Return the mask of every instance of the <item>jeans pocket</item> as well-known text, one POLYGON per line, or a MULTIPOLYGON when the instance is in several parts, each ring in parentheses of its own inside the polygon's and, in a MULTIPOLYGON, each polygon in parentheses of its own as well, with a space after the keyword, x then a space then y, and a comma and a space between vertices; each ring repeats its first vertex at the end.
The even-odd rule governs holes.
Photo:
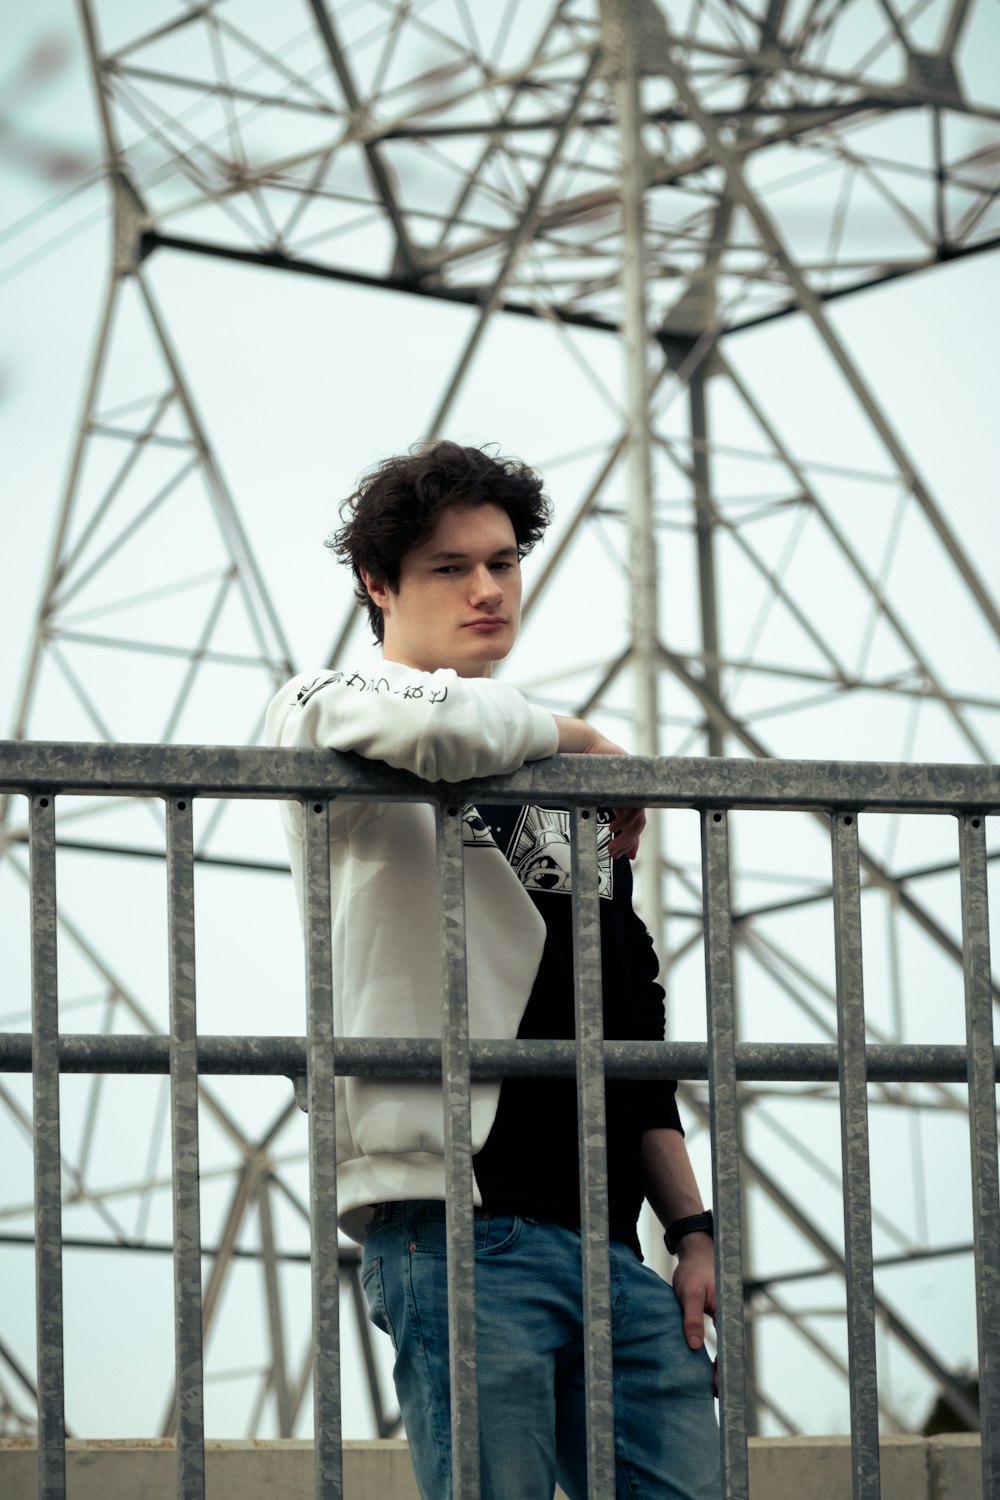
POLYGON ((397 1346, 395 1333, 388 1312, 385 1299, 382 1272, 382 1256, 375 1256, 364 1262, 361 1272, 362 1285, 368 1308, 369 1319, 378 1328, 389 1336, 395 1350, 397 1346))
POLYGON ((477 1258, 498 1256, 513 1249, 519 1243, 524 1227, 524 1219, 514 1215, 497 1215, 489 1214, 477 1219, 475 1227, 475 1254, 477 1258))

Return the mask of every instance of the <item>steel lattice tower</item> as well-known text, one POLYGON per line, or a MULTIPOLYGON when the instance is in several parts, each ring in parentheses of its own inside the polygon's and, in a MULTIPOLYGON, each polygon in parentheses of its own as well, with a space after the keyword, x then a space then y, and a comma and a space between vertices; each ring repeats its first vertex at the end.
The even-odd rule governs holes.
MULTIPOLYGON (((944 497, 933 494, 834 322, 838 301, 997 246, 1000 229, 1000 95, 971 80, 987 0, 704 0, 496 0, 308 0, 297 13, 244 0, 147 8, 105 17, 103 0, 80 0, 114 209, 113 266, 13 735, 27 739, 66 701, 84 727, 75 737, 138 739, 109 664, 138 651, 147 681, 162 673, 160 739, 253 739, 261 725, 235 715, 202 728, 197 697, 207 674, 244 674, 259 704, 295 669, 278 598, 254 549, 151 281, 150 266, 169 256, 207 257, 312 279, 317 300, 329 279, 461 308, 469 318, 458 357, 420 437, 446 434, 489 331, 501 318, 543 325, 609 399, 617 431, 576 458, 591 470, 561 517, 525 605, 526 627, 547 631, 545 670, 513 677, 559 710, 627 720, 636 752, 781 757, 832 731, 849 737, 858 704, 936 713, 963 759, 996 760, 995 701, 936 637, 933 609, 915 620, 897 553, 902 527, 918 527, 926 554, 962 593, 975 658, 995 661, 1000 619, 988 557, 971 553, 944 497), (738 334, 788 318, 802 323, 866 434, 864 462, 812 464, 729 354, 738 334), (616 573, 625 603, 620 637, 596 663, 548 625, 590 538, 616 573), (136 574, 128 546, 174 514, 199 536, 197 564, 186 573, 151 547, 136 574), (868 525, 845 497, 853 486, 884 496, 889 525, 868 525), (663 575, 684 575, 685 625, 663 597, 663 575), (722 607, 737 586, 754 601, 747 625, 722 607), (162 626, 131 630, 129 608, 138 600, 162 626), (818 597, 828 569, 842 598, 833 613, 818 597), (127 367, 115 339, 125 320, 132 333, 127 367), (807 191, 809 226, 794 212, 807 191)), ((218 1171, 226 1193, 204 1301, 209 1329, 241 1255, 261 1267, 267 1356, 247 1403, 247 1430, 296 1434, 310 1368, 290 1347, 304 1332, 281 1293, 283 1267, 303 1254, 279 1248, 275 1203, 305 1219, 302 1197, 280 1154, 302 1121, 292 1099, 252 1132, 208 1083, 203 1107, 240 1162, 218 1171)), ((803 1253, 797 1268, 775 1262, 754 1232, 749 1327, 777 1318, 842 1378, 847 1366, 823 1322, 838 1303, 804 1309, 787 1286, 843 1271, 842 1252, 815 1205, 832 1172, 820 1149, 787 1128, 780 1106, 830 1090, 744 1088, 749 1223, 784 1221, 803 1253), (773 1167, 766 1138, 797 1164, 794 1179, 773 1167)), ((835 1035, 832 979, 786 938, 788 919, 829 924, 829 883, 749 862, 735 879, 742 1004, 755 984, 782 995, 811 1040, 835 1035)), ((948 862, 907 861, 892 835, 862 848, 868 902, 882 914, 887 1003, 870 1023, 872 1040, 901 1040, 907 1030, 907 956, 914 941, 961 971, 955 924, 932 884, 948 862)), ((672 1036, 690 1035, 698 988, 686 960, 699 941, 697 867, 674 814, 649 828, 638 872, 643 910, 662 953, 672 1036)), ((141 1118, 149 1167, 133 1181, 100 1187, 101 1079, 92 1080, 65 1175, 69 1243, 78 1203, 97 1227, 77 1240, 147 1250, 165 1117, 159 1105, 141 1118), (139 1215, 130 1229, 117 1205, 133 1196, 139 1215)), ((77 997, 99 1008, 103 1028, 159 1030, 158 1015, 102 956, 100 941, 66 909, 64 935, 77 997)), ((111 837, 105 807, 88 805, 60 838, 103 869, 162 854, 162 835, 141 813, 111 837)), ((976 1413, 956 1370, 921 1332, 918 1309, 879 1297, 886 1346, 902 1348, 973 1426, 976 1413)), ((936 1228, 917 1234, 875 1198, 876 1266, 961 1250, 936 1228)), ((871 1085, 872 1107, 903 1107, 912 1119, 962 1116, 965 1095, 951 1086, 871 1085)), ((226 854, 231 812, 216 810, 202 826, 198 855, 204 866, 268 875, 268 850, 226 854)), ((756 1349, 757 1412, 790 1433, 801 1426, 786 1373, 756 1349)), ((30 1381, 0 1325, 0 1426, 20 1430, 30 1381)), ((354 1273, 347 1277, 380 1434, 390 1432, 354 1273)), ((344 588, 326 660, 341 664, 357 644, 359 615, 344 588)), ((0 847, 13 875, 23 874, 24 813, 6 806, 0 847)), ((29 1121, 5 1086, 0 1096, 13 1134, 29 1121)), ((888 1383, 881 1397, 887 1426, 907 1428, 888 1383)), ((688 1116, 705 1121, 706 1092, 687 1088, 688 1116)), ((164 1433, 172 1428, 170 1382, 163 1380, 164 1433)), ((881 756, 908 758, 906 731, 881 756)), ((3 1216, 16 1224, 26 1205, 8 1201, 3 1216)))

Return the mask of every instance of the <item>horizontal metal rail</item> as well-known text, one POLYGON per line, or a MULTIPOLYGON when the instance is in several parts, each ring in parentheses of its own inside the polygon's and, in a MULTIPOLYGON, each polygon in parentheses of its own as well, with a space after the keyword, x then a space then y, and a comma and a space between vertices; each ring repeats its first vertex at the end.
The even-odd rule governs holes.
MULTIPOLYGON (((197 1039, 197 1071, 206 1076, 285 1076, 305 1079, 307 1072, 307 1039, 294 1036, 206 1034, 197 1039)), ((60 1073, 169 1074, 169 1037, 152 1035, 63 1034, 58 1039, 58 1061, 60 1073)), ((425 1039, 349 1038, 335 1042, 334 1065, 337 1076, 437 1079, 441 1077, 441 1043, 425 1039)), ((736 1043, 736 1075, 739 1080, 783 1082, 838 1082, 838 1051, 836 1043, 736 1043)), ((504 1041, 474 1040, 469 1044, 471 1077, 478 1082, 511 1077, 576 1077, 576 1055, 573 1041, 504 1041)), ((610 1078, 704 1080, 708 1078, 707 1044, 681 1041, 648 1042, 608 1040, 604 1044, 605 1073, 610 1078)), ((865 1051, 868 1082, 967 1082, 968 1058, 965 1046, 941 1044, 870 1044, 865 1051)), ((32 1044, 30 1032, 0 1032, 0 1072, 25 1073, 32 1071, 32 1044)), ((993 1048, 995 1078, 1000 1083, 1000 1045, 993 1048)))
MULTIPOLYGON (((726 1500, 746 1500, 748 1490, 741 1215, 736 1080, 836 1083, 841 1098, 854 1500, 878 1500, 879 1473, 867 1085, 878 1082, 969 1082, 979 1354, 984 1494, 1000 1483, 995 1435, 1000 1429, 1000 1198, 997 1179, 995 1085, 1000 1076, 1000 1049, 994 1043, 986 872, 985 817, 1000 812, 1000 769, 986 766, 687 760, 565 756, 526 766, 512 776, 452 785, 428 783, 352 755, 233 747, 0 743, 0 791, 29 798, 33 930, 32 1031, 0 1033, 0 1071, 34 1072, 40 1493, 65 1494, 58 1078, 59 1073, 170 1074, 173 1118, 179 1495, 194 1500, 204 1495, 197 1077, 204 1075, 288 1076, 309 1119, 310 1205, 314 1246, 337 1246, 335 1078, 439 1078, 443 1083, 454 1500, 476 1500, 479 1494, 476 1314, 470 1119, 470 1082, 507 1077, 576 1077, 580 1141, 589 1500, 609 1494, 615 1462, 602 1078, 709 1080, 715 1191, 722 1469, 726 1500), (171 981, 169 1036, 59 1034, 56 962, 55 814, 60 795, 155 797, 166 802, 171 981), (306 975, 308 1036, 213 1036, 197 1034, 191 805, 195 797, 284 799, 303 802, 306 834, 306 975), (570 808, 576 1041, 504 1042, 469 1039, 461 807, 485 799, 570 808), (329 808, 337 800, 421 801, 435 806, 442 1005, 440 1039, 337 1038, 333 1030, 329 808), (604 1041, 594 810, 603 803, 697 809, 701 821, 708 1043, 604 1041), (837 972, 838 1042, 826 1044, 736 1043, 727 814, 740 809, 809 811, 830 816, 837 972), (866 1045, 861 944, 858 813, 908 812, 955 817, 963 900, 962 961, 966 984, 967 1046, 866 1045)), ((314 1360, 315 1495, 333 1500, 342 1493, 338 1256, 312 1253, 314 1360)))
MULTIPOLYGON (((935 813, 1000 814, 1000 767, 975 764, 929 764, 620 757, 569 755, 531 763, 509 776, 461 782, 461 802, 500 801, 586 807, 601 804, 699 808, 935 813)), ((74 744, 0 741, 0 792, 124 795, 294 799, 316 793, 324 797, 345 796, 349 800, 454 801, 456 786, 430 782, 352 754, 318 751, 215 746, 74 744)))

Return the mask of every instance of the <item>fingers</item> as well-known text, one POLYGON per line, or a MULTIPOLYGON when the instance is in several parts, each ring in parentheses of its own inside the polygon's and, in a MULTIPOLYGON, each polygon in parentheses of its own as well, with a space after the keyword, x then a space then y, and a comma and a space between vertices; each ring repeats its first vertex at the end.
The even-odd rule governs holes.
POLYGON ((695 1349, 701 1348, 704 1342, 704 1308, 700 1307, 696 1309, 693 1300, 685 1305, 684 1316, 684 1331, 686 1340, 690 1348, 695 1349))
POLYGON ((646 815, 643 808, 620 808, 613 810, 614 818, 610 826, 612 838, 611 843, 612 857, 617 859, 625 856, 634 858, 639 846, 639 840, 646 823, 646 815))
MULTIPOLYGON (((685 1266, 679 1265, 673 1279, 672 1286, 681 1308, 684 1337, 691 1350, 700 1350, 705 1344, 704 1319, 708 1312, 710 1304, 715 1302, 711 1275, 685 1274, 685 1266)), ((713 1392, 718 1396, 718 1368, 716 1359, 713 1366, 713 1392)))
POLYGON ((585 753, 619 756, 625 756, 629 753, 616 743, 611 741, 596 731, 591 731, 592 736, 585 753))
POLYGON ((704 1319, 706 1314, 707 1292, 706 1286, 697 1283, 682 1289, 683 1328, 686 1341, 692 1349, 701 1348, 704 1343, 704 1319))
POLYGON ((611 851, 612 858, 616 860, 625 857, 635 859, 639 846, 639 839, 638 834, 634 834, 624 831, 612 836, 611 851))

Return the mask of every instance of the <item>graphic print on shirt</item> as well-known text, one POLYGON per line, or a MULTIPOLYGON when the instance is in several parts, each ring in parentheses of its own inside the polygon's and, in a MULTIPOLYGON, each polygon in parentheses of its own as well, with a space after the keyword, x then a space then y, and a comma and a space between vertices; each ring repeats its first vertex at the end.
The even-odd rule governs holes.
POLYGON ((491 835, 491 830, 474 805, 468 804, 462 808, 463 824, 463 844, 466 848, 477 845, 495 847, 495 842, 491 835))
MULTIPOLYGON (((424 685, 420 682, 407 684, 403 689, 391 688, 388 679, 384 677, 365 677, 362 673, 355 671, 348 675, 339 670, 315 678, 299 687, 295 700, 299 708, 304 708, 315 694, 328 687, 339 687, 378 695, 384 693, 417 702, 425 698, 424 685)), ((435 689, 427 689, 426 701, 431 704, 443 703, 448 697, 448 685, 441 685, 435 689)))
MULTIPOLYGON (((571 894, 570 812, 565 808, 491 806, 486 809, 488 823, 477 808, 471 805, 464 809, 464 842, 466 847, 492 845, 499 848, 527 891, 539 894, 571 894)), ((598 860, 599 896, 611 900, 613 895, 613 869, 610 826, 612 815, 608 809, 598 809, 598 860)))

